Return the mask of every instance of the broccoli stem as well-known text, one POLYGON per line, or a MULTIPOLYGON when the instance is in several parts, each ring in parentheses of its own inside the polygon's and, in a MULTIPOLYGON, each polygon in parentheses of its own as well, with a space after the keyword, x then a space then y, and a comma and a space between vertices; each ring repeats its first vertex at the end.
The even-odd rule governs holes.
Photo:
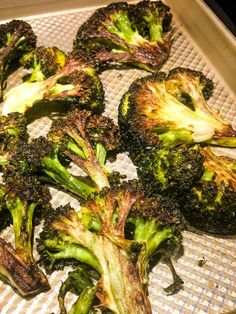
POLYGON ((10 211, 12 216, 15 241, 15 247, 18 254, 25 259, 29 263, 33 262, 34 264, 34 259, 32 253, 32 246, 33 220, 33 216, 36 204, 32 203, 26 209, 26 205, 18 196, 14 202, 6 202, 6 206, 10 211))
POLYGON ((62 259, 75 259, 92 267, 98 271, 100 273, 101 269, 100 265, 93 254, 91 254, 89 250, 88 250, 84 247, 77 244, 66 243, 66 246, 63 242, 61 245, 55 245, 55 241, 48 239, 45 242, 46 246, 50 249, 51 248, 57 251, 58 252, 52 253, 48 253, 50 256, 54 261, 62 259))
POLYGON ((50 157, 48 156, 43 158, 43 165, 44 169, 43 170, 53 181, 54 182, 65 189, 80 197, 84 199, 87 199, 89 195, 96 191, 97 190, 93 187, 83 182, 71 174, 66 168, 62 166, 56 154, 53 155, 55 156, 50 157))
POLYGON ((69 312, 69 314, 89 314, 90 309, 92 305, 93 301, 95 297, 95 294, 97 290, 97 284, 96 286, 88 287, 84 288, 79 296, 78 300, 73 304, 71 309, 69 312))

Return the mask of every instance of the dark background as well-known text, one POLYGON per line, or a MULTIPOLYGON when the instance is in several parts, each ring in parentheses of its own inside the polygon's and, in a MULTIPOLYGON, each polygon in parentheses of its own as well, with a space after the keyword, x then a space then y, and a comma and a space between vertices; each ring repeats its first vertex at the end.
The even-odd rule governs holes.
POLYGON ((203 0, 222 21, 231 32, 236 36, 236 8, 235 10, 236 5, 236 1, 234 0, 203 0))

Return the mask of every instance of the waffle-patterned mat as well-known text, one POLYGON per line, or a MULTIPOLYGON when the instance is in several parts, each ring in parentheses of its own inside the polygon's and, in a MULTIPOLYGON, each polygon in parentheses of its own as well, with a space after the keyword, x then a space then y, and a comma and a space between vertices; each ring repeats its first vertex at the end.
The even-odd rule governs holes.
MULTIPOLYGON (((184 290, 173 296, 166 296, 163 290, 171 281, 171 276, 166 266, 161 264, 156 267, 150 276, 150 297, 154 313, 162 314, 196 313, 201 314, 205 313, 212 314, 224 313, 236 309, 236 239, 222 239, 185 232, 184 237, 185 254, 174 265, 184 281, 184 290), (206 264, 202 267, 198 267, 198 259, 206 258, 206 264)), ((207 65, 205 57, 198 51, 186 35, 183 29, 176 22, 175 37, 169 60, 162 68, 163 72, 178 66, 188 67, 202 72, 214 80, 215 86, 215 92, 210 102, 215 110, 220 111, 223 117, 236 125, 236 103, 232 100, 223 84, 217 80, 214 70, 207 65)), ((57 46, 63 50, 70 51, 74 37, 80 24, 86 20, 91 14, 91 10, 71 14, 43 17, 28 20, 38 37, 38 45, 51 46, 57 46)), ((57 295, 61 280, 65 280, 68 269, 63 272, 56 272, 49 277, 52 289, 48 292, 37 296, 31 300, 27 301, 18 296, 10 287, 0 282, 0 314, 45 314, 58 313, 57 295)), ((101 77, 104 84, 106 95, 106 109, 105 113, 117 121, 117 107, 122 96, 134 79, 149 74, 144 71, 132 69, 125 71, 110 70, 103 73, 101 77)), ((121 154, 112 166, 122 173, 126 174, 129 179, 136 176, 135 168, 125 154, 121 154)), ((47 118, 43 118, 31 124, 29 130, 32 136, 44 135, 48 130, 51 121, 47 118)), ((53 207, 71 202, 74 207, 78 206, 78 202, 64 193, 53 190, 53 207)), ((14 74, 10 81, 9 87, 19 82, 22 72, 18 70, 18 74, 14 74)), ((12 237, 10 228, 2 235, 8 239, 12 237)), ((68 304, 72 301, 72 297, 68 296, 68 304)))

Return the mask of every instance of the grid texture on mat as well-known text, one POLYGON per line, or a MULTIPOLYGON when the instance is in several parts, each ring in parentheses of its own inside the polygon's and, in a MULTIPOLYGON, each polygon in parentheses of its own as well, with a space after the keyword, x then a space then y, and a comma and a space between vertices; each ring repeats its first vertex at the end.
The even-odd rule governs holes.
MULTIPOLYGON (((153 271, 150 277, 150 297, 153 309, 153 313, 174 314, 206 313, 210 314, 227 312, 236 308, 236 244, 234 239, 222 239, 185 232, 184 237, 185 254, 175 264, 177 270, 185 282, 184 290, 173 296, 166 296, 162 290, 171 282, 171 277, 165 265, 159 265, 153 271), (208 261, 203 267, 198 267, 198 260, 203 257, 208 261)), ((223 117, 236 124, 236 105, 230 97, 225 88, 217 79, 214 71, 208 67, 204 58, 194 47, 186 36, 182 28, 176 23, 175 38, 170 57, 167 63, 163 66, 162 70, 167 71, 172 68, 179 66, 187 67, 201 71, 215 81, 215 92, 210 101, 216 111, 220 111, 223 117)), ((68 52, 72 46, 72 41, 80 24, 90 16, 91 11, 84 11, 71 14, 39 18, 28 20, 38 36, 38 45, 56 46, 68 52)), ((57 295, 61 279, 66 279, 66 271, 52 274, 49 278, 52 288, 49 292, 40 295, 29 301, 22 299, 9 287, 0 282, 0 314, 43 314, 58 313, 57 295)), ((134 79, 148 73, 140 70, 119 71, 111 70, 103 73, 101 77, 105 87, 106 97, 106 113, 117 122, 117 108, 121 97, 134 79)), ((122 173, 126 174, 129 179, 135 177, 135 169, 126 155, 122 154, 113 166, 122 173)), ((32 137, 46 134, 50 124, 48 118, 43 118, 29 126, 32 137)), ((64 193, 53 190, 53 205, 65 204, 71 201, 73 206, 78 206, 77 201, 70 198, 64 193)), ((11 79, 11 85, 15 84, 21 76, 20 72, 11 79)), ((11 237, 10 229, 3 234, 7 238, 11 237)), ((70 296, 68 302, 72 301, 70 296)))

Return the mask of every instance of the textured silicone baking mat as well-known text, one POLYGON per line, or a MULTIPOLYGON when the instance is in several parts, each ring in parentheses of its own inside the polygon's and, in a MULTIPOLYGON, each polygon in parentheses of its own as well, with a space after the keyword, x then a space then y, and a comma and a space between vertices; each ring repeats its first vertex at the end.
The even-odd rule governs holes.
MULTIPOLYGON (((177 271, 185 282, 184 289, 174 296, 166 296, 163 290, 171 281, 171 276, 165 265, 161 264, 156 267, 150 276, 150 297, 154 313, 177 314, 203 313, 214 314, 223 313, 236 309, 236 239, 221 239, 203 235, 200 236, 186 231, 184 237, 185 254, 175 264, 177 271), (198 267, 198 260, 204 257, 207 262, 203 267, 198 267)), ((166 71, 177 66, 187 67, 201 71, 215 81, 215 92, 210 102, 215 110, 220 112, 222 116, 236 125, 236 104, 230 97, 224 85, 218 81, 213 69, 208 66, 205 58, 188 38, 179 24, 175 20, 175 39, 168 62, 163 66, 162 70, 166 71)), ((88 18, 93 11, 87 11, 36 18, 28 20, 38 37, 38 45, 56 46, 68 52, 71 48, 73 39, 80 24, 88 18)), ((49 292, 39 295, 31 300, 27 301, 21 298, 8 286, 0 282, 0 314, 43 314, 58 313, 57 295, 61 280, 66 278, 67 269, 63 272, 53 273, 49 278, 52 288, 49 292)), ((105 113, 117 121, 117 108, 121 97, 133 80, 149 73, 139 70, 131 70, 123 71, 111 70, 104 72, 101 76, 106 91, 106 109, 105 113)), ((125 154, 121 154, 112 166, 122 173, 126 174, 129 179, 136 176, 135 168, 125 154)), ((45 134, 50 126, 50 119, 43 118, 30 125, 29 130, 34 137, 45 134)), ((78 202, 74 199, 70 198, 64 193, 53 190, 53 207, 72 201, 72 206, 78 206, 78 202)), ((20 71, 12 76, 9 86, 16 84, 21 76, 20 71)), ((8 239, 12 237, 10 228, 2 236, 8 239)), ((68 303, 73 299, 69 296, 68 303)))

